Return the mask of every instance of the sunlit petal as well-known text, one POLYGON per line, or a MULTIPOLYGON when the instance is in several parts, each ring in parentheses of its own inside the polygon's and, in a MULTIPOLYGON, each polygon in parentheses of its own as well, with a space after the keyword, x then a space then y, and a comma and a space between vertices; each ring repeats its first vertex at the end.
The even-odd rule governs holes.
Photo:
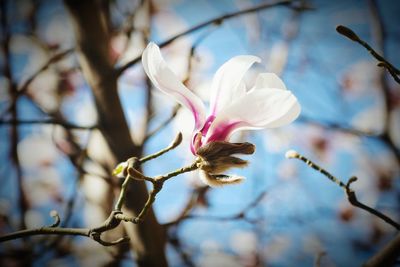
POLYGON ((300 106, 295 96, 290 91, 278 89, 265 88, 263 89, 253 90, 224 109, 220 112, 208 131, 206 138, 206 142, 210 142, 220 140, 227 140, 232 133, 238 130, 270 128, 279 127, 288 124, 298 117, 300 110, 300 106))
POLYGON ((270 88, 281 89, 286 90, 287 89, 283 81, 274 73, 261 73, 257 76, 256 81, 254 86, 252 89, 270 88))
POLYGON ((216 114, 230 103, 244 94, 243 86, 240 85, 244 75, 251 66, 253 64, 256 62, 260 62, 259 58, 255 56, 245 55, 241 55, 233 58, 228 61, 220 67, 214 77, 211 87, 211 98, 210 100, 211 114, 214 115, 216 114))
POLYGON ((187 88, 183 84, 179 79, 167 65, 162 56, 159 47, 153 43, 149 43, 149 44, 144 51, 142 57, 142 63, 145 71, 149 78, 156 87, 165 93, 173 97, 179 103, 190 110, 194 116, 196 129, 202 128, 205 118, 205 108, 201 99, 194 94, 187 88))

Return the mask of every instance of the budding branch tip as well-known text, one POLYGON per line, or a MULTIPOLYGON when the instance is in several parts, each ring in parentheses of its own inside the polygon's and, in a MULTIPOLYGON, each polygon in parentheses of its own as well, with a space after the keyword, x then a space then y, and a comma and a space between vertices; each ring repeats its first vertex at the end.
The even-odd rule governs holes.
POLYGON ((289 159, 291 158, 295 158, 299 156, 299 153, 294 150, 289 150, 285 153, 285 157, 289 159))

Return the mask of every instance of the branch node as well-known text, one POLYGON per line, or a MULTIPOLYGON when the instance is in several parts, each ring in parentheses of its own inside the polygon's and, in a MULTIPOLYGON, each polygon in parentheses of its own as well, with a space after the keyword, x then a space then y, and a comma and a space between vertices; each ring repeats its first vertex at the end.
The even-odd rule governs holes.
POLYGON ((53 218, 54 218, 54 223, 49 226, 49 227, 53 228, 59 226, 61 222, 61 220, 59 214, 56 210, 52 210, 49 215, 53 218))
POLYGON ((352 176, 348 181, 346 184, 346 191, 349 192, 353 191, 352 189, 351 191, 350 185, 358 180, 359 179, 355 176, 352 176))
POLYGON ((360 39, 356 33, 352 30, 349 28, 342 25, 338 25, 336 28, 336 31, 340 34, 348 38, 353 41, 358 42, 360 41, 360 39))

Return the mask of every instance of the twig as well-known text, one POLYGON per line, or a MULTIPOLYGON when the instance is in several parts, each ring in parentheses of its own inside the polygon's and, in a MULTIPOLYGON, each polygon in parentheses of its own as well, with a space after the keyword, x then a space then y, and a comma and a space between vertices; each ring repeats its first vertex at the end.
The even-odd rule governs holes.
POLYGON ((110 246, 119 244, 128 241, 130 238, 125 237, 112 241, 104 241, 101 237, 102 233, 115 228, 123 221, 131 222, 137 224, 141 222, 153 204, 165 181, 171 178, 187 172, 192 171, 198 168, 198 163, 199 159, 196 159, 194 163, 186 167, 181 168, 170 173, 152 178, 153 177, 148 177, 139 172, 137 169, 142 163, 155 158, 165 153, 178 146, 182 140, 182 135, 179 133, 171 144, 167 148, 162 150, 147 157, 140 159, 133 157, 127 160, 127 166, 123 171, 125 178, 117 201, 113 210, 105 222, 98 227, 90 229, 88 228, 70 228, 58 227, 61 221, 57 212, 52 211, 51 216, 55 218, 55 222, 51 226, 25 230, 14 232, 0 237, 0 242, 3 242, 28 236, 52 234, 57 235, 76 235, 89 237, 101 244, 105 246, 110 246), (128 192, 128 184, 133 179, 152 182, 153 188, 149 195, 147 200, 143 207, 137 216, 133 218, 126 215, 121 211, 128 192))
POLYGON ((97 129, 97 125, 88 126, 84 126, 78 125, 64 121, 61 121, 54 118, 50 118, 52 119, 36 119, 28 120, 8 119, 0 119, 0 125, 5 124, 19 124, 17 125, 26 124, 57 124, 62 126, 67 129, 89 130, 97 129))
POLYGON ((23 230, 19 231, 6 235, 0 237, 0 243, 3 242, 20 238, 25 237, 37 235, 65 235, 80 236, 84 236, 88 237, 105 246, 110 246, 120 244, 129 241, 129 238, 124 237, 114 241, 106 241, 100 238, 102 233, 115 228, 119 225, 120 221, 116 217, 117 214, 122 213, 119 211, 112 211, 109 217, 105 220, 101 226, 94 228, 72 228, 56 227, 59 225, 60 221, 58 214, 56 216, 54 212, 51 213, 56 217, 55 223, 51 226, 34 229, 23 230))
MULTIPOLYGON (((72 48, 60 52, 54 55, 50 58, 49 58, 47 62, 42 65, 42 67, 30 76, 16 91, 16 95, 17 97, 21 95, 25 94, 30 84, 42 73, 46 70, 53 64, 62 59, 69 54, 70 54, 75 50, 72 48)), ((4 115, 7 113, 11 111, 14 107, 15 103, 11 103, 0 116, 0 118, 5 116, 4 115)))
POLYGON ((164 182, 171 178, 184 173, 193 171, 197 169, 198 167, 199 157, 195 162, 190 165, 186 167, 181 168, 167 174, 158 176, 154 178, 155 181, 160 182, 164 182))
POLYGON ((167 174, 158 176, 153 178, 145 176, 135 169, 136 168, 130 167, 134 164, 130 164, 127 169, 128 174, 123 184, 128 183, 129 179, 144 180, 151 182, 153 186, 153 188, 150 193, 144 206, 140 212, 136 217, 129 217, 122 214, 118 215, 118 219, 137 224, 138 223, 143 220, 144 217, 156 199, 156 195, 160 192, 163 186, 164 182, 171 178, 187 172, 190 172, 198 169, 198 164, 199 158, 193 163, 186 167, 181 168, 167 174))
POLYGON ((399 224, 387 216, 376 210, 358 201, 355 191, 350 188, 351 183, 355 182, 358 179, 354 176, 349 179, 347 183, 342 182, 342 181, 331 174, 329 172, 310 160, 297 152, 290 149, 286 154, 286 158, 296 158, 301 160, 309 166, 322 174, 345 190, 348 200, 353 206, 360 208, 372 214, 381 219, 392 226, 398 230, 400 230, 400 224, 399 224))
POLYGON ((157 152, 147 156, 140 159, 139 158, 139 163, 143 163, 150 160, 154 159, 160 156, 177 147, 182 141, 182 135, 183 134, 179 133, 178 134, 168 147, 165 148, 157 152))
MULTIPOLYGON (((246 9, 226 14, 210 20, 204 22, 194 26, 174 36, 159 44, 159 47, 164 47, 171 43, 177 39, 199 30, 203 28, 213 24, 218 24, 216 25, 222 24, 225 20, 247 14, 277 6, 285 6, 292 5, 293 8, 300 9, 310 9, 310 7, 304 6, 296 6, 293 1, 287 0, 280 0, 276 1, 262 4, 246 9)), ((120 75, 127 69, 139 62, 142 56, 139 56, 120 67, 116 71, 117 75, 120 75)))
POLYGON ((147 134, 144 139, 143 142, 145 142, 152 137, 157 133, 167 126, 176 116, 178 111, 181 106, 178 104, 174 106, 170 116, 158 126, 152 131, 147 134))
POLYGON ((190 195, 190 197, 186 202, 185 206, 184 207, 178 216, 173 220, 163 225, 167 228, 171 226, 177 225, 182 221, 184 220, 186 216, 188 216, 189 212, 196 206, 199 200, 199 198, 203 197, 210 188, 209 186, 200 186, 202 187, 197 187, 193 189, 190 195))
POLYGON ((321 267, 322 258, 325 256, 326 256, 327 253, 324 251, 320 251, 316 256, 314 263, 314 267, 321 267))
POLYGON ((336 29, 337 32, 353 41, 358 43, 366 49, 373 57, 379 61, 378 66, 383 67, 389 71, 389 72, 396 81, 399 82, 398 74, 399 76, 400 74, 400 70, 398 69, 394 66, 382 56, 378 53, 366 42, 359 37, 354 31, 349 28, 342 25, 338 25, 336 29))
POLYGON ((31 83, 43 72, 48 69, 51 65, 59 61, 65 57, 73 52, 74 52, 74 48, 71 48, 57 53, 52 56, 34 73, 19 87, 18 91, 18 95, 24 94, 28 88, 31 83))
MULTIPOLYGON (((10 43, 11 35, 9 27, 9 23, 7 20, 8 16, 7 11, 8 7, 6 1, 0 1, 0 18, 1 30, 3 37, 2 41, 3 59, 4 60, 3 67, 4 76, 8 81, 8 91, 11 101, 10 110, 12 120, 18 120, 19 114, 17 107, 18 97, 18 92, 11 69, 11 62, 10 43)), ((20 137, 18 126, 15 122, 11 124, 10 139, 10 158, 15 167, 18 195, 18 206, 20 214, 19 227, 22 229, 26 228, 25 216, 28 206, 26 195, 23 188, 23 175, 18 152, 18 144, 20 137)))
MULTIPOLYGON (((117 201, 114 209, 118 211, 119 211, 122 209, 123 203, 124 202, 127 191, 127 187, 131 177, 130 178, 130 174, 128 173, 121 187, 121 190, 117 201)), ((128 163, 128 169, 132 168, 135 169, 136 169, 138 165, 138 161, 136 157, 132 158, 127 161, 128 163)))
POLYGON ((251 224, 251 223, 255 223, 258 221, 249 219, 246 215, 248 211, 252 209, 259 204, 262 199, 264 198, 267 193, 266 189, 252 201, 247 205, 240 211, 232 215, 221 217, 223 216, 214 216, 200 215, 196 215, 190 214, 182 216, 176 220, 173 221, 165 224, 164 226, 169 227, 173 225, 179 224, 181 221, 189 219, 204 220, 223 221, 238 220, 242 220, 251 224))

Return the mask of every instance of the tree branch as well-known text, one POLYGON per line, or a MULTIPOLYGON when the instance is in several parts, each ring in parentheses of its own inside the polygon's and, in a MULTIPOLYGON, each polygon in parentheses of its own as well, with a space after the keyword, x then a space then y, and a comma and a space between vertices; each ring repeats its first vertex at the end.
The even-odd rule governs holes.
MULTIPOLYGON (((141 146, 133 143, 118 94, 117 81, 118 76, 113 67, 109 53, 110 37, 98 1, 94 0, 81 1, 77 0, 65 0, 64 2, 71 15, 77 42, 76 47, 82 71, 93 92, 98 114, 98 126, 115 158, 119 163, 133 156, 140 157, 142 150, 141 146)), ((136 257, 139 266, 168 266, 164 251, 165 241, 163 228, 158 223, 152 210, 148 214, 146 224, 134 225, 125 223, 125 229, 131 238, 131 247, 136 257)), ((125 212, 134 217, 140 212, 148 195, 146 186, 143 182, 136 181, 129 183, 126 190, 129 198, 124 204, 125 212)))
POLYGON ((363 267, 376 267, 389 266, 393 266, 395 262, 399 257, 400 253, 400 234, 397 234, 395 238, 393 239, 387 244, 378 252, 366 262, 363 265, 363 267))
MULTIPOLYGON (((254 7, 226 14, 204 22, 194 26, 170 38, 159 44, 159 48, 166 46, 174 41, 179 38, 199 30, 208 26, 214 24, 220 25, 226 20, 243 15, 259 11, 273 7, 278 6, 290 6, 296 9, 304 9, 306 10, 311 8, 307 6, 301 6, 294 4, 297 3, 290 0, 278 0, 276 1, 261 4, 254 7)), ((141 60, 141 56, 139 56, 120 67, 116 71, 118 76, 122 74, 126 70, 141 60)))
POLYGON ((302 155, 295 151, 291 150, 286 153, 286 158, 295 158, 299 159, 304 162, 310 167, 314 169, 322 174, 345 190, 349 203, 356 207, 360 208, 372 214, 394 227, 395 229, 400 230, 400 224, 396 222, 387 216, 377 210, 370 207, 358 201, 355 191, 350 188, 351 183, 355 182, 358 179, 355 177, 351 177, 346 184, 342 181, 318 165, 302 155))
MULTIPOLYGON (((126 237, 120 238, 114 241, 106 241, 101 238, 101 234, 117 227, 121 221, 131 222, 135 224, 141 223, 149 211, 156 198, 156 196, 162 189, 164 182, 171 178, 190 171, 197 169, 198 159, 191 165, 166 174, 155 177, 146 177, 136 169, 143 163, 156 157, 154 155, 162 155, 159 153, 155 153, 149 157, 145 157, 141 159, 131 158, 127 161, 127 167, 121 171, 125 176, 119 196, 114 209, 109 216, 100 226, 93 228, 70 228, 58 227, 61 222, 58 212, 52 211, 50 215, 56 219, 53 224, 47 227, 17 231, 0 237, 0 242, 3 242, 29 236, 40 235, 74 235, 85 236, 90 238, 104 246, 113 246, 130 240, 126 237), (127 189, 129 184, 132 180, 149 181, 153 184, 153 189, 150 193, 145 204, 136 217, 131 217, 122 211, 123 205, 127 198, 128 193, 127 189)), ((178 146, 182 140, 181 134, 179 133, 171 145, 166 148, 164 153, 178 146)))

